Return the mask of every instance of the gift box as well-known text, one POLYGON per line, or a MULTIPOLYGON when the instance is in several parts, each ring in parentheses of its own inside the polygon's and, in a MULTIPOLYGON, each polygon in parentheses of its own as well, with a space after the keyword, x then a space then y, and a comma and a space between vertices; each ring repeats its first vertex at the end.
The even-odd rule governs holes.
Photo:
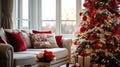
POLYGON ((107 67, 103 64, 101 64, 100 67, 107 67))
POLYGON ((99 64, 92 64, 91 67, 100 67, 99 64))
POLYGON ((81 67, 90 67, 90 56, 78 56, 78 62, 80 66, 81 67))
POLYGON ((83 58, 83 56, 78 56, 78 62, 81 67, 83 67, 84 64, 82 63, 84 63, 83 58))

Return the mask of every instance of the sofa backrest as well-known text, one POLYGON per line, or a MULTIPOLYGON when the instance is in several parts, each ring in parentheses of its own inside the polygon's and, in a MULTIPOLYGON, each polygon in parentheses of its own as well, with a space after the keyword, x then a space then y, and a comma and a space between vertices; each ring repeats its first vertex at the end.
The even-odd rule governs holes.
MULTIPOLYGON (((29 48, 33 48, 32 42, 31 42, 30 38, 30 34, 28 33, 32 33, 32 30, 26 30, 14 29, 4 29, 4 31, 11 32, 20 32, 26 44, 26 47, 29 48)), ((60 42, 59 39, 60 41, 62 37, 58 38, 58 41, 56 42, 60 42)), ((7 40, 7 35, 6 38, 5 38, 8 43, 9 43, 7 40)), ((62 44, 62 40, 61 43, 59 44, 62 44)), ((1 32, 1 31, 0 30, 0 32, 1 32)), ((4 34, 5 34, 5 33, 4 32, 4 34)), ((55 35, 55 37, 56 37, 56 36, 55 35)))
POLYGON ((0 28, 0 37, 4 40, 6 41, 7 40, 5 34, 4 29, 2 28, 0 28))

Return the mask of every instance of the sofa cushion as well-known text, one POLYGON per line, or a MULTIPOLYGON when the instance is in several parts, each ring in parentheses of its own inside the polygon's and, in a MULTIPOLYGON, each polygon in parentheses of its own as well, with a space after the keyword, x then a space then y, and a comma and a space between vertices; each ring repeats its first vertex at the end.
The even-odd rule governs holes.
POLYGON ((40 48, 51 48, 52 45, 50 43, 47 39, 47 36, 42 34, 30 34, 30 36, 32 43, 35 49, 36 47, 37 49, 40 48))
POLYGON ((54 48, 58 48, 58 46, 54 35, 50 34, 44 34, 47 36, 47 40, 51 43, 53 49, 54 48))
POLYGON ((63 47, 62 42, 62 35, 56 35, 55 38, 58 46, 61 48, 63 47))
MULTIPOLYGON (((5 33, 6 36, 6 32, 7 32, 14 33, 12 32, 16 33, 21 31, 17 29, 4 29, 5 33)), ((7 36, 6 37, 6 41, 9 42, 7 36)))
POLYGON ((54 36, 50 34, 30 34, 31 41, 35 49, 36 48, 47 48, 58 47, 54 36))
POLYGON ((31 53, 36 54, 45 50, 50 51, 52 51, 55 55, 57 60, 58 59, 62 59, 64 57, 68 56, 68 50, 65 48, 52 48, 48 49, 27 49, 27 52, 23 52, 26 53, 30 53, 31 50, 31 53), (33 52, 32 53, 32 51, 33 51, 33 52))
POLYGON ((21 33, 23 38, 26 43, 26 47, 29 48, 34 47, 31 45, 30 38, 29 32, 30 34, 30 32, 23 30, 21 30, 21 33))
POLYGON ((22 36, 20 32, 11 32, 13 33, 9 32, 6 31, 5 33, 6 33, 9 43, 13 46, 15 52, 21 51, 25 51, 26 50, 26 46, 25 41, 24 41, 22 36))
POLYGON ((30 54, 18 53, 14 53, 13 56, 15 64, 16 65, 22 65, 20 66, 25 65, 31 65, 36 63, 35 60, 35 55, 34 54, 30 54))
MULTIPOLYGON (((27 49, 26 51, 18 52, 14 52, 13 59, 14 57, 14 63, 15 61, 16 65, 25 65, 36 64, 35 58, 36 54, 40 54, 38 53, 45 51, 43 50, 51 51, 55 54, 57 62, 58 61, 61 60, 59 61, 64 60, 65 62, 65 58, 69 59, 67 58, 68 56, 68 50, 65 48, 51 48, 49 49, 27 49)), ((53 61, 52 63, 54 63, 53 61)))
MULTIPOLYGON (((62 48, 63 47, 62 44, 62 35, 56 35, 55 38, 58 46, 62 48)), ((38 34, 52 34, 52 31, 47 30, 49 31, 42 31, 32 30, 33 33, 38 34)))
POLYGON ((41 52, 45 50, 50 51, 52 51, 55 55, 57 60, 58 59, 62 59, 64 57, 68 56, 68 50, 65 48, 49 48, 45 49, 28 49, 25 51, 20 52, 16 52, 14 53, 21 54, 31 54, 35 55, 40 53, 41 52))
POLYGON ((33 33, 45 34, 52 34, 52 31, 48 30, 46 31, 42 31, 32 30, 33 33))
POLYGON ((33 31, 29 30, 25 30, 13 29, 5 29, 5 31, 13 33, 14 32, 20 32, 21 33, 24 40, 26 44, 26 46, 27 48, 31 48, 32 46, 30 41, 29 34, 30 33, 33 31))

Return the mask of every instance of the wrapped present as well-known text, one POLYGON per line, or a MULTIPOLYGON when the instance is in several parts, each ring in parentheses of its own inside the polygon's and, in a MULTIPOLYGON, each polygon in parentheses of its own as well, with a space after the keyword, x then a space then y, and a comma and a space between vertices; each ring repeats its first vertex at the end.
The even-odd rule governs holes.
POLYGON ((99 64, 95 62, 91 62, 91 66, 89 67, 100 67, 100 65, 99 64))
POLYGON ((84 63, 83 59, 83 56, 78 56, 78 62, 81 67, 83 67, 83 61, 84 63))
POLYGON ((88 56, 84 57, 85 61, 84 59, 84 67, 90 67, 90 56, 88 56))
POLYGON ((101 64, 100 67, 106 67, 105 64, 101 64))
POLYGON ((92 64, 91 67, 100 67, 99 64, 92 64))
POLYGON ((78 62, 80 66, 81 67, 90 67, 90 56, 78 56, 78 62))

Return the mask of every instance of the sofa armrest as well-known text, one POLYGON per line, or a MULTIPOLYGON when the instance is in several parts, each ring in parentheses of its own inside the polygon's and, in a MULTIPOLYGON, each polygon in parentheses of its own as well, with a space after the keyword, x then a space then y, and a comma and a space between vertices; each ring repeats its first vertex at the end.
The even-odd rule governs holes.
MULTIPOLYGON (((72 39, 67 38, 63 38, 63 40, 62 38, 63 44, 62 43, 63 47, 68 49, 69 55, 68 54, 69 58, 70 59, 71 59, 71 49, 72 43, 72 39)), ((70 61, 71 60, 69 60, 69 61, 70 61)))
POLYGON ((0 60, 1 58, 0 63, 1 67, 13 67, 13 47, 11 45, 7 44, 0 44, 0 60))

